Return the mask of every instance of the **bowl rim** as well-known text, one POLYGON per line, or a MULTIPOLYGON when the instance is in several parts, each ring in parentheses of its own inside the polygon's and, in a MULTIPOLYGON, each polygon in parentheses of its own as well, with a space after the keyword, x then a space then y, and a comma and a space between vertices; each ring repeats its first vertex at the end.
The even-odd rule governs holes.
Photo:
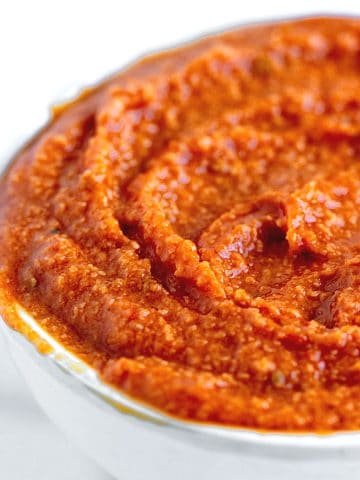
MULTIPOLYGON (((110 406, 125 414, 147 422, 190 434, 195 434, 222 440, 227 440, 234 444, 240 444, 259 447, 274 447, 278 449, 288 448, 292 450, 301 451, 310 450, 315 452, 354 449, 360 449, 360 431, 344 431, 319 433, 315 432, 297 432, 265 431, 248 428, 210 423, 204 423, 178 418, 130 396, 113 386, 103 381, 96 370, 69 350, 44 329, 32 315, 27 312, 18 302, 14 301, 12 306, 25 329, 15 329, 6 322, 0 314, 0 324, 7 333, 13 334, 15 338, 34 353, 47 358, 62 370, 74 378, 92 394, 110 406), (37 349, 32 334, 38 340, 49 347, 43 351, 37 349)), ((232 24, 212 31, 207 31, 183 41, 160 48, 148 51, 111 73, 99 78, 93 86, 80 88, 77 86, 69 91, 64 98, 52 101, 51 105, 65 104, 70 100, 77 97, 82 90, 89 88, 95 88, 103 82, 111 79, 114 74, 123 71, 145 58, 180 48, 188 44, 238 29, 261 25, 268 25, 298 20, 329 18, 352 19, 359 19, 360 15, 344 12, 327 12, 321 11, 312 13, 251 20, 232 24)), ((4 164, 0 169, 0 181, 18 154, 30 144, 48 124, 51 119, 48 115, 29 138, 13 149, 4 164)))
POLYGON ((14 302, 12 306, 24 329, 15 330, 0 317, 0 323, 7 332, 14 335, 15 340, 20 341, 34 355, 40 356, 40 361, 46 358, 75 380, 86 389, 88 393, 104 402, 119 414, 124 414, 144 422, 189 434, 195 434, 214 440, 226 441, 236 445, 245 445, 249 447, 259 447, 275 449, 283 452, 285 449, 298 452, 310 450, 315 453, 339 450, 360 449, 360 432, 354 431, 334 432, 327 433, 267 431, 210 423, 203 423, 190 420, 186 420, 172 416, 154 407, 128 395, 119 389, 103 381, 95 369, 69 350, 49 333, 18 303, 14 302), (42 348, 36 348, 39 344, 42 348))

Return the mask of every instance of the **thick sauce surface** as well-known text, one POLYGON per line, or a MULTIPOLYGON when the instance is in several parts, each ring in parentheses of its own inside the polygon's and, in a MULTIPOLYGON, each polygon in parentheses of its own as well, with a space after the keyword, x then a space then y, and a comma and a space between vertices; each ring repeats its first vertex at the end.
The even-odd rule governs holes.
POLYGON ((168 412, 184 418, 271 430, 326 431, 360 428, 360 161, 360 20, 314 19, 262 27, 257 26, 211 38, 185 48, 144 60, 66 108, 35 140, 20 153, 0 184, 0 279, 3 293, 10 294, 34 314, 47 329, 98 369, 104 378, 130 394, 168 412))

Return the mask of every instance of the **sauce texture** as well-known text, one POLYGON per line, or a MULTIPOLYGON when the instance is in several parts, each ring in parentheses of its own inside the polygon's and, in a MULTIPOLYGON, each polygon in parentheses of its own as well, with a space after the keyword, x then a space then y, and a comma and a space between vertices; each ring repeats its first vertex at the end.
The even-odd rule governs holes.
POLYGON ((10 322, 4 299, 16 299, 51 333, 94 366, 105 380, 131 395, 176 416, 187 419, 268 430, 293 431, 360 430, 360 112, 360 20, 317 18, 247 28, 211 37, 181 49, 145 59, 59 111, 55 118, 16 158, 0 183, 0 281, 3 315, 10 322))

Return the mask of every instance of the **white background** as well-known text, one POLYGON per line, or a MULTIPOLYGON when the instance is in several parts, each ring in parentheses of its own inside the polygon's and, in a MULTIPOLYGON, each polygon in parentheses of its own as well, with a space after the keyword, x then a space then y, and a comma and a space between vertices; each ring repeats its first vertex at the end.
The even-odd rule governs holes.
MULTIPOLYGON (((65 1, 0 0, 0 168, 15 148, 46 120, 50 105, 78 92, 82 87, 93 83, 142 54, 183 41, 202 34, 251 20, 317 13, 360 14, 360 2, 356 0, 319 1, 313 0, 282 1, 270 0, 259 1, 255 0, 194 0, 170 1, 140 0, 65 1)), ((25 386, 10 362, 3 342, 0 337, 0 479, 5 480, 98 480, 107 478, 64 439, 43 415, 33 401, 25 386)))

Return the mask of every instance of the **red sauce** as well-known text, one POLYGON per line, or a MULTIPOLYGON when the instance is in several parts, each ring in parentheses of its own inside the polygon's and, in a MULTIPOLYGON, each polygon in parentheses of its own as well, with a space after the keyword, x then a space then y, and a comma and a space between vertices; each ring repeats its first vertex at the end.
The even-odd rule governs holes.
POLYGON ((69 105, 18 155, 0 184, 0 274, 2 294, 19 301, 45 328, 97 368, 104 379, 135 397, 182 418, 272 430, 327 431, 359 429, 360 349, 360 166, 360 21, 322 18, 247 28, 217 36, 140 62, 69 105))

